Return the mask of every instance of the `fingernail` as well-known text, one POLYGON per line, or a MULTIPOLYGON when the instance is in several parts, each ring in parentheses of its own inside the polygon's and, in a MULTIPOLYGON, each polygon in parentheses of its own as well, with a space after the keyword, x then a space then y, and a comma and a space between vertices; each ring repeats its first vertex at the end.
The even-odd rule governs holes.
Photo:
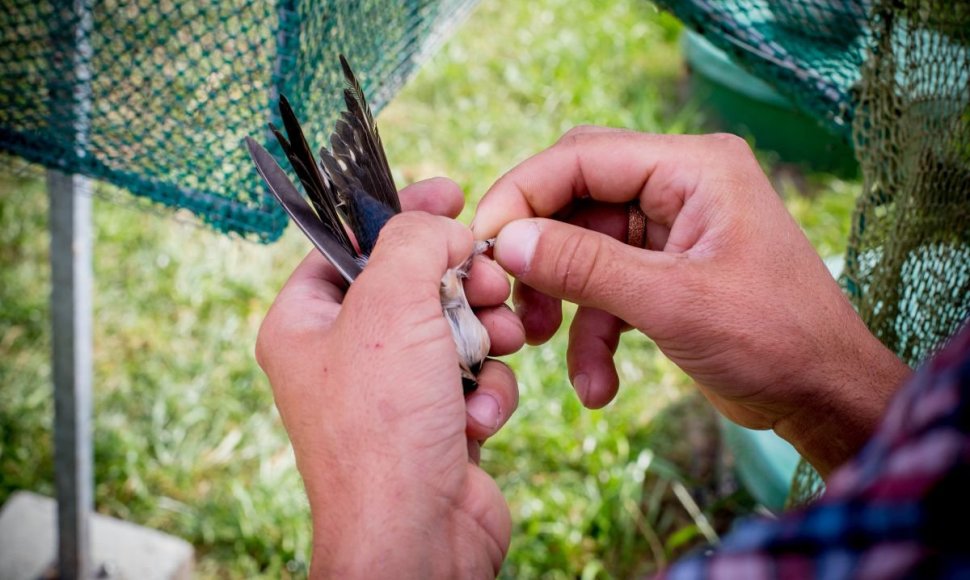
POLYGON ((482 231, 482 220, 480 216, 481 212, 481 205, 475 211, 475 215, 471 221, 468 228, 472 231, 473 235, 476 240, 483 240, 487 238, 482 231))
POLYGON ((468 414, 472 416, 478 423, 487 428, 493 429, 497 428, 500 418, 500 411, 498 403, 492 396, 479 393, 469 398, 466 404, 468 414))
POLYGON ((505 226, 498 235, 494 250, 495 259, 504 267, 514 275, 519 276, 529 271, 540 233, 538 225, 534 220, 522 220, 513 222, 505 226))
POLYGON ((573 385, 581 402, 585 404, 589 393, 590 383, 590 379, 586 373, 578 373, 572 380, 573 385))
POLYGON ((483 219, 483 213, 487 213, 487 209, 484 209, 488 206, 487 197, 482 199, 481 199, 478 205, 475 209, 474 214, 469 226, 473 233, 476 239, 485 239, 485 232, 481 231, 483 225, 488 225, 488 218, 483 219))

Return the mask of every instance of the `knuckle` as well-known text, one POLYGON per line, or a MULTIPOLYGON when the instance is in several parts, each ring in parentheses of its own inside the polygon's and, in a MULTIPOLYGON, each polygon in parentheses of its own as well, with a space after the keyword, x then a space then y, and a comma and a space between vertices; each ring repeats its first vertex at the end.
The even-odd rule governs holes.
POLYGON ((305 313, 282 309, 277 305, 270 310, 260 327, 257 335, 254 353, 257 364, 267 373, 281 357, 285 357, 287 353, 299 352, 310 345, 318 343, 322 335, 321 327, 317 318, 312 316, 306 316, 305 313))
MULTIPOLYGON (((399 214, 392 217, 380 231, 380 237, 385 239, 394 244, 406 244, 410 241, 423 238, 429 243, 433 240, 437 243, 443 242, 445 238, 453 236, 462 230, 467 230, 456 221, 446 217, 412 211, 399 214)), ((467 234, 471 236, 470 229, 467 234)))
POLYGON ((278 330, 280 327, 277 323, 277 319, 276 310, 272 308, 260 326, 257 336, 254 352, 256 362, 263 371, 267 372, 271 364, 275 347, 279 343, 278 330))
POLYGON ((596 292, 594 281, 597 277, 597 269, 601 262, 603 246, 596 237, 587 235, 583 232, 577 232, 569 235, 562 242, 555 261, 553 273, 561 288, 564 295, 582 299, 590 296, 596 292))
POLYGON ((598 127, 594 125, 585 124, 575 126, 564 133, 555 144, 565 146, 573 146, 579 143, 584 137, 590 133, 598 130, 598 127))
POLYGON ((265 326, 261 326, 256 341, 254 349, 254 357, 258 366, 265 371, 267 366, 267 358, 268 354, 267 349, 267 337, 264 331, 265 326))
POLYGON ((404 212, 393 216, 380 230, 380 234, 388 238, 392 238, 404 236, 411 230, 421 226, 426 217, 419 212, 404 212))
POLYGON ((719 149, 735 154, 753 155, 751 149, 746 140, 732 133, 715 133, 707 136, 707 138, 713 146, 719 149))
POLYGON ((706 136, 706 140, 713 152, 714 161, 710 166, 713 172, 712 177, 719 181, 733 184, 730 189, 740 191, 750 189, 751 176, 762 175, 758 161, 746 140, 736 135, 728 133, 719 133, 706 136))
POLYGON ((406 212, 394 216, 381 228, 378 238, 378 244, 384 252, 390 249, 399 250, 408 246, 409 240, 413 240, 415 236, 430 229, 426 227, 427 216, 419 214, 419 212, 406 212))

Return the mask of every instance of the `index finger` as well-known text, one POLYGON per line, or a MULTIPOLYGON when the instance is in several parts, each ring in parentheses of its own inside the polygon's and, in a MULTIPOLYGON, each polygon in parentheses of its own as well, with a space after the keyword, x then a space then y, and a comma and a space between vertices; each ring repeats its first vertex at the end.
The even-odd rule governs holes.
POLYGON ((650 220, 670 226, 683 205, 686 197, 696 188, 702 173, 713 167, 722 165, 719 149, 710 147, 711 136, 658 135, 619 130, 592 130, 584 128, 568 132, 553 146, 530 158, 508 172, 493 185, 480 202, 472 228, 477 239, 494 237, 504 225, 516 219, 552 216, 578 199, 586 197, 609 203, 623 203, 639 198, 641 208, 650 220))

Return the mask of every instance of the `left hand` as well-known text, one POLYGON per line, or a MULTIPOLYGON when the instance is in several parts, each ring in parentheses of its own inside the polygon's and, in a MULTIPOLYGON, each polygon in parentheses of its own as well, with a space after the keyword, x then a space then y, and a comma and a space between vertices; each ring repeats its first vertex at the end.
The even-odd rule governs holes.
MULTIPOLYGON (((511 524, 508 508, 495 482, 477 466, 479 444, 501 427, 517 406, 517 386, 512 372, 502 363, 490 360, 483 366, 477 391, 463 398, 456 348, 440 304, 439 285, 446 268, 458 266, 473 250, 470 230, 453 220, 415 212, 395 216, 383 229, 365 270, 348 290, 335 269, 315 250, 303 261, 282 290, 260 329, 255 356, 273 385, 276 404, 291 439, 310 502, 314 528, 313 577, 425 577, 490 576, 497 574, 508 548, 511 524)), ((519 349, 525 340, 521 322, 502 304, 509 294, 509 282, 500 268, 483 257, 476 258, 466 290, 489 332, 495 356, 519 349)), ((433 179, 407 188, 400 193, 405 209, 421 209, 454 217, 462 207, 462 196, 455 183, 433 179)))
POLYGON ((517 303, 530 341, 544 342, 562 322, 560 299, 579 305, 570 328, 567 362, 573 384, 585 405, 600 408, 615 396, 619 381, 612 358, 621 332, 632 326, 654 340, 661 351, 696 381, 702 392, 725 417, 752 429, 773 429, 795 447, 824 476, 856 453, 872 435, 896 389, 911 371, 871 334, 779 198, 745 141, 730 135, 655 135, 598 127, 579 127, 568 132, 557 144, 516 166, 492 186, 479 206, 472 230, 483 239, 497 235, 493 255, 517 280, 517 303), (645 215, 647 248, 626 244, 631 202, 645 215))

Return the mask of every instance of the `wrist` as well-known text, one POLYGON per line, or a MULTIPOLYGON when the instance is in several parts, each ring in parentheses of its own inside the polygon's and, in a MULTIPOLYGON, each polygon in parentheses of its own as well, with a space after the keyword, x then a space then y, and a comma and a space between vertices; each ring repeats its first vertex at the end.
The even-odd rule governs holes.
POLYGON ((912 373, 911 369, 864 329, 852 344, 842 341, 834 343, 838 351, 816 366, 805 377, 810 384, 806 392, 814 393, 812 400, 776 423, 773 428, 780 436, 790 442, 798 451, 824 478, 857 453, 875 432, 896 390, 912 373))
POLYGON ((434 578, 446 576, 434 568, 438 562, 426 548, 430 546, 442 549, 429 529, 398 519, 384 518, 375 522, 368 516, 364 516, 361 523, 325 531, 315 528, 311 566, 311 578, 434 578))
POLYGON ((313 552, 310 575, 315 578, 331 578, 438 577, 434 571, 435 561, 430 552, 445 549, 441 543, 447 540, 447 534, 443 534, 445 516, 433 497, 422 496, 413 489, 398 482, 392 486, 370 485, 313 494, 310 498, 313 527, 313 552))

